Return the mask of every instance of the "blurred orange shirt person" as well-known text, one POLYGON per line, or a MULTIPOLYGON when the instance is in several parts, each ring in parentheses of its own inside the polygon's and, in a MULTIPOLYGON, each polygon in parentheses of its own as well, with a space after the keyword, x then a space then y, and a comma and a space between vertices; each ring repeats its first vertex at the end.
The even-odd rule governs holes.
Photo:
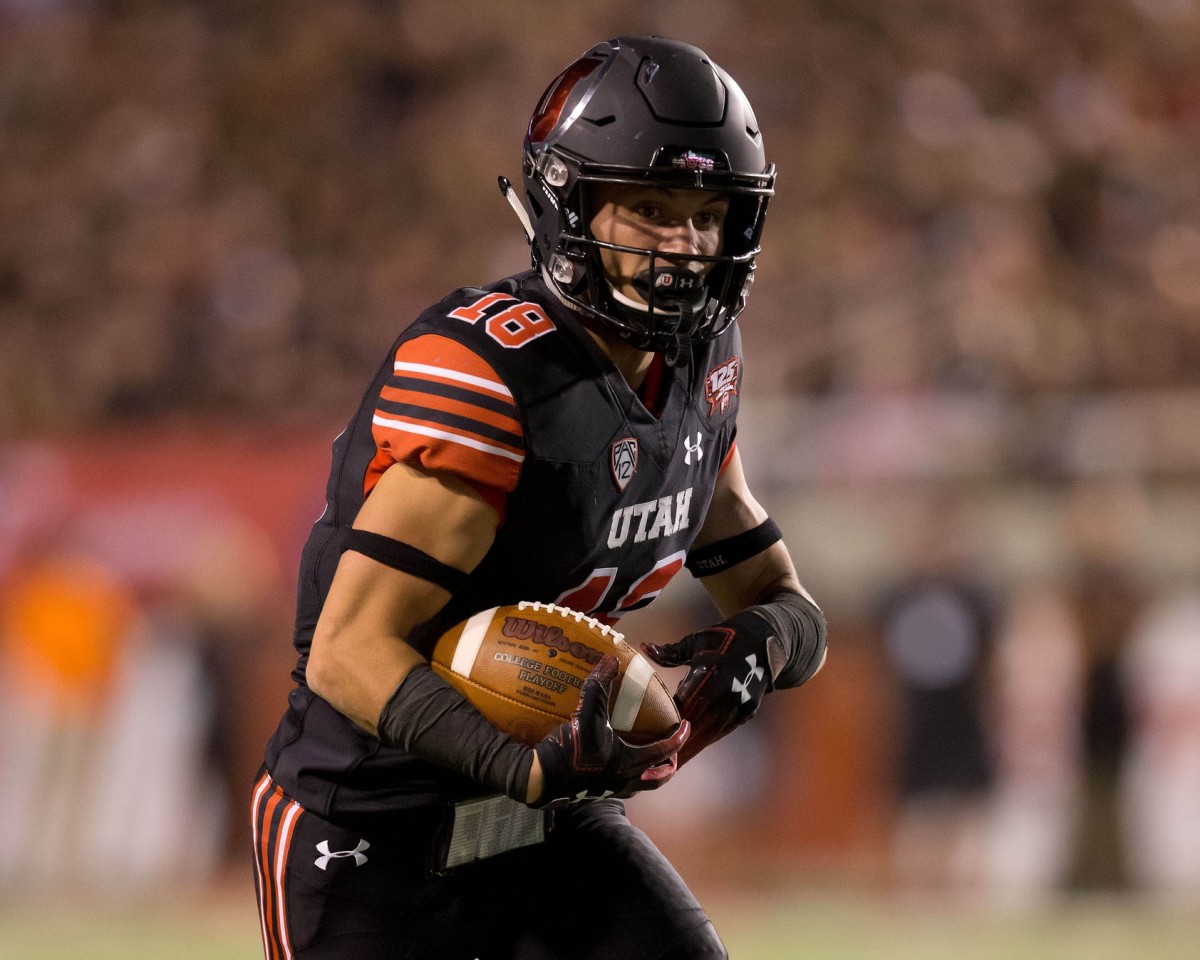
POLYGON ((56 555, 14 572, 0 593, 0 664, 4 664, 18 696, 32 700, 50 700, 62 720, 92 709, 107 691, 121 646, 133 623, 136 607, 129 590, 99 563, 85 557, 56 555))

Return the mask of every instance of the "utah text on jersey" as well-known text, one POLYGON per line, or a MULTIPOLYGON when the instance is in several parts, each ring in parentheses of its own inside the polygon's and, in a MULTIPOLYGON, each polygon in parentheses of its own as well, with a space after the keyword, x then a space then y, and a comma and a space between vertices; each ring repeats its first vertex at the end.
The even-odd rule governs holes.
POLYGON ((633 536, 634 544, 672 535, 689 527, 689 508, 693 489, 689 487, 672 496, 667 496, 619 508, 613 512, 607 544, 610 549, 620 548, 627 540, 636 517, 637 523, 633 536))

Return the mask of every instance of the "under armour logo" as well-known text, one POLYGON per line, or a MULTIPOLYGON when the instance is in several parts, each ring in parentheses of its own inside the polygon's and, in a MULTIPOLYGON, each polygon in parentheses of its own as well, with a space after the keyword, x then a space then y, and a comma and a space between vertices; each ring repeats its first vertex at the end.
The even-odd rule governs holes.
POLYGON ((363 852, 371 846, 365 839, 360 839, 355 848, 351 850, 330 851, 329 841, 324 840, 316 844, 316 848, 322 855, 313 862, 320 870, 327 870, 328 864, 331 859, 350 857, 354 858, 356 866, 360 866, 367 862, 368 858, 363 852))
POLYGON ((750 654, 745 658, 750 668, 744 680, 733 680, 732 687, 734 692, 740 693, 743 705, 751 700, 749 689, 751 683, 761 680, 764 675, 764 669, 757 665, 756 654, 750 654))
POLYGON ((703 458, 703 451, 701 447, 701 433, 697 432, 694 446, 685 436, 684 445, 686 450, 685 459, 685 464, 692 465, 692 455, 695 454, 697 464, 703 458))
POLYGON ((601 800, 606 799, 614 795, 614 791, 606 789, 600 794, 592 794, 586 789, 578 792, 569 802, 573 804, 589 800, 601 800))

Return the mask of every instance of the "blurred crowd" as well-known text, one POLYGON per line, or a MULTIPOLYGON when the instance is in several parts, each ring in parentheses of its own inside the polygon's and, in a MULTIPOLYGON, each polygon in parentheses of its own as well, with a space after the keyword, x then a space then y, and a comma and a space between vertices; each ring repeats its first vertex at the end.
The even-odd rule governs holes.
MULTIPOLYGON (((756 396, 741 430, 750 470, 832 622, 830 667, 806 691, 769 701, 762 718, 702 757, 636 811, 686 868, 735 848, 746 872, 826 868, 904 887, 1037 897, 1059 889, 1150 889, 1200 899, 1200 569, 1196 567, 1200 463, 1200 5, 1192 0, 650 0, 616 0, 544 10, 511 0, 457 7, 434 0, 0 0, 0 850, 0 891, 58 888, 64 880, 141 891, 245 869, 245 790, 288 689, 291 586, 305 528, 319 512, 328 445, 396 332, 448 289, 524 268, 529 254, 494 177, 518 175, 522 126, 547 80, 599 37, 657 31, 699 43, 738 78, 754 103, 780 177, 744 333, 756 396), (1087 396, 1101 414, 1066 438, 1053 422, 1033 439, 1013 412, 1055 396, 1087 396), (1114 485, 1084 475, 1157 431, 1171 438, 1114 485), (973 476, 956 494, 934 481, 973 476)), ((635 630, 681 632, 712 612, 669 594, 635 630)))
POLYGON ((362 371, 420 309, 455 285, 484 281, 527 264, 519 228, 494 187, 497 174, 517 175, 523 124, 548 78, 600 36, 657 31, 697 41, 738 76, 755 105, 780 177, 746 335, 752 348, 788 337, 790 351, 758 350, 756 377, 765 387, 808 393, 974 387, 1010 392, 1192 385, 1200 372, 1200 12, 1191 0, 938 0, 727 3, 609 0, 533 19, 516 0, 474 5, 468 17, 435 0, 300 0, 292 3, 3 0, 0 8, 0 435, 197 407, 278 416, 322 410, 356 392, 362 371))

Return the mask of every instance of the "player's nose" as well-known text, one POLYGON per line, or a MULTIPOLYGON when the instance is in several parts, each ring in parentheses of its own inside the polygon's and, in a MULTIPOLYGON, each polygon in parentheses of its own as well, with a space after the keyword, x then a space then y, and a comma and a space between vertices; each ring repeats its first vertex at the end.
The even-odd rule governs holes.
POLYGON ((660 231, 660 240, 658 246, 659 252, 677 254, 702 254, 702 240, 700 232, 691 219, 663 226, 660 231))

